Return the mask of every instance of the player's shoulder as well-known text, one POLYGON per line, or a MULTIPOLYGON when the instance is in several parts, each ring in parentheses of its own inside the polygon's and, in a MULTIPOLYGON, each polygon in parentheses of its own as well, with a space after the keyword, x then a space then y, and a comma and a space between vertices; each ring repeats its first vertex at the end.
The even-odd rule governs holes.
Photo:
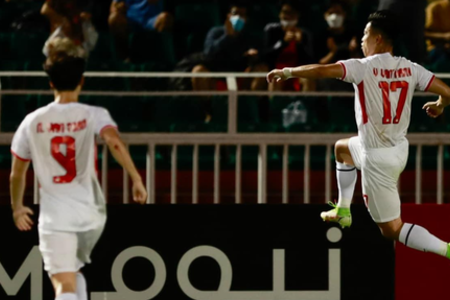
POLYGON ((420 64, 410 60, 404 57, 395 57, 397 58, 401 61, 401 65, 405 66, 410 67, 414 70, 420 71, 427 70, 425 67, 420 64))
POLYGON ((372 63, 374 65, 378 67, 386 67, 393 68, 406 67, 410 67, 417 64, 411 61, 404 57, 400 56, 394 56, 389 53, 380 53, 382 54, 378 54, 368 57, 372 63))
POLYGON ((360 58, 352 58, 344 60, 341 60, 337 62, 339 63, 360 63, 361 65, 365 65, 369 63, 373 60, 374 57, 372 56, 368 57, 360 58))
POLYGON ((77 103, 72 103, 73 106, 72 107, 77 109, 80 110, 84 111, 89 114, 94 116, 99 113, 101 113, 108 110, 106 108, 99 106, 92 105, 83 103, 75 102, 77 103))
POLYGON ((32 112, 28 113, 24 119, 24 122, 31 122, 36 119, 43 115, 44 115, 51 109, 51 105, 54 103, 51 103, 47 105, 39 108, 35 110, 32 112))
POLYGON ((393 56, 389 53, 378 53, 365 58, 369 61, 373 63, 385 63, 393 60, 397 60, 401 57, 397 57, 393 56))
POLYGON ((99 106, 89 105, 85 104, 87 110, 95 116, 95 115, 108 113, 108 111, 105 107, 99 106))
POLYGON ((91 105, 77 102, 71 103, 67 108, 65 103, 63 107, 53 102, 45 106, 40 108, 31 113, 27 116, 31 119, 39 117, 48 114, 54 113, 58 113, 62 110, 68 109, 79 112, 85 113, 94 117, 99 114, 104 113, 104 111, 107 111, 106 108, 98 106, 91 105))

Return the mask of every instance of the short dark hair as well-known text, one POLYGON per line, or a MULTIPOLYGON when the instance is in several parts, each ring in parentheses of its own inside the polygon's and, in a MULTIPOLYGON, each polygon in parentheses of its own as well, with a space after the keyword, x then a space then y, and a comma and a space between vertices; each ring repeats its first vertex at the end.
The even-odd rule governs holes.
POLYGON ((368 22, 372 23, 371 24, 371 28, 379 32, 383 36, 385 40, 392 44, 393 44, 395 40, 399 34, 399 30, 396 24, 396 16, 391 11, 385 10, 380 10, 382 11, 377 11, 369 15, 368 22))
POLYGON ((62 53, 62 54, 56 57, 56 59, 54 55, 53 59, 47 59, 43 67, 54 87, 58 91, 74 91, 80 83, 85 69, 85 59, 79 57, 69 56, 62 53))

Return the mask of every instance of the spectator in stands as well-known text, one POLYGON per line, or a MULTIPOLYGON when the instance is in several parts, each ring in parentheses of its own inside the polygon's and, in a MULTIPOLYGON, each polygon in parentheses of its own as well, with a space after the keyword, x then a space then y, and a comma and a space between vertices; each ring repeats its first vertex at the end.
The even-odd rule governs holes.
MULTIPOLYGON (((323 43, 323 49, 326 49, 326 53, 319 61, 320 64, 327 64, 334 63, 340 60, 347 60, 345 59, 360 57, 360 45, 357 40, 357 35, 350 23, 347 17, 348 8, 346 3, 341 0, 331 0, 324 14, 324 18, 328 25, 328 27, 325 33, 322 37, 323 43)), ((335 90, 339 91, 352 90, 352 87, 340 81, 325 79, 317 82, 317 90, 335 90)))
MULTIPOLYGON (((306 64, 310 64, 314 62, 314 55, 312 35, 307 29, 298 26, 301 11, 299 1, 295 0, 283 0, 281 3, 281 9, 279 14, 280 22, 276 23, 271 23, 266 26, 264 32, 264 47, 263 51, 264 59, 269 69, 291 67, 306 64)), ((300 81, 284 81, 277 83, 272 83, 268 86, 270 90, 311 90, 311 81, 305 81, 303 87, 300 87, 300 81)))
POLYGON ((425 62, 425 52, 426 48, 424 31, 425 25, 425 12, 427 1, 425 0, 379 0, 378 10, 388 10, 396 14, 396 20, 398 31, 402 33, 395 46, 393 47, 400 50, 394 50, 394 54, 396 52, 410 60, 420 64, 425 62))
POLYGON ((429 58, 431 63, 438 63, 446 60, 450 60, 450 0, 441 0, 430 3, 427 7, 426 12, 425 35, 427 39, 427 49, 429 52, 429 58))
POLYGON ((337 0, 331 0, 327 10, 324 15, 324 17, 328 25, 328 29, 324 40, 326 40, 326 46, 328 53, 319 60, 320 64, 328 64, 358 56, 359 43, 358 42, 355 33, 347 20, 347 7, 344 1, 337 0))
MULTIPOLYGON (((215 72, 268 72, 267 65, 259 63, 259 52, 256 46, 257 42, 252 37, 246 29, 247 15, 247 7, 245 2, 241 1, 230 5, 230 9, 223 26, 214 27, 209 31, 205 40, 204 49, 204 61, 196 66, 192 69, 192 73, 215 72)), ((263 79, 255 78, 248 80, 243 80, 239 81, 239 89, 262 90, 267 89, 267 82, 263 79)), ((192 78, 192 86, 194 90, 212 90, 216 88, 216 81, 212 78, 192 78)), ((209 122, 211 118, 210 110, 207 104, 205 122, 209 122)), ((210 103, 210 101, 205 102, 210 103)))
POLYGON ((114 35, 117 52, 120 58, 126 61, 130 60, 129 56, 128 35, 131 30, 140 31, 155 31, 160 32, 172 30, 173 23, 174 5, 172 1, 168 0, 113 0, 111 4, 110 13, 108 21, 111 33, 114 35))
POLYGON ((44 47, 43 51, 46 56, 48 53, 48 49, 49 41, 56 37, 69 37, 76 45, 82 45, 85 52, 85 55, 94 48, 98 37, 97 33, 91 22, 91 18, 90 9, 93 3, 91 1, 73 0, 46 0, 41 9, 41 14, 47 17, 50 23, 51 35, 44 47))

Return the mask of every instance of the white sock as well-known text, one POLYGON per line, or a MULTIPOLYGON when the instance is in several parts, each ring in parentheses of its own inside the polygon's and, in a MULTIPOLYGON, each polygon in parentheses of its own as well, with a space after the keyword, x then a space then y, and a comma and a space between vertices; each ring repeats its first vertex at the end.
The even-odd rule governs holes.
POLYGON ((336 161, 336 173, 338 188, 339 190, 338 207, 350 208, 351 203, 353 196, 354 191, 357 177, 356 167, 347 165, 336 161))
POLYGON ((405 223, 402 228, 400 233, 399 240, 402 243, 406 246, 417 250, 427 252, 431 252, 442 256, 446 256, 447 252, 448 244, 439 239, 435 236, 430 233, 424 228, 418 225, 405 223))
POLYGON ((77 295, 73 293, 65 293, 61 294, 56 298, 54 299, 57 300, 78 300, 77 295))
POLYGON ((85 278, 82 273, 77 273, 77 300, 88 300, 87 289, 87 284, 85 278))

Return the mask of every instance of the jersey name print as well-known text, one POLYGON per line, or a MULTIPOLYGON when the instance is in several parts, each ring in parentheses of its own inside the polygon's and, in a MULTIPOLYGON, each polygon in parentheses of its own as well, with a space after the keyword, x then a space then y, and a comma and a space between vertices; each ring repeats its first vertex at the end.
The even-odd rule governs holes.
POLYGON ((51 230, 78 231, 86 231, 100 226, 105 220, 105 200, 98 182, 95 163, 96 159, 96 149, 95 136, 100 134, 104 128, 116 127, 116 123, 114 122, 106 109, 78 103, 70 103, 64 104, 52 103, 28 115, 20 125, 14 136, 11 150, 15 156, 23 160, 32 160, 40 186, 41 208, 39 219, 39 228, 51 230))
POLYGON ((84 120, 66 123, 43 123, 41 122, 37 124, 36 132, 39 133, 50 132, 54 133, 75 132, 85 129, 86 129, 87 123, 86 119, 82 119, 84 120))

